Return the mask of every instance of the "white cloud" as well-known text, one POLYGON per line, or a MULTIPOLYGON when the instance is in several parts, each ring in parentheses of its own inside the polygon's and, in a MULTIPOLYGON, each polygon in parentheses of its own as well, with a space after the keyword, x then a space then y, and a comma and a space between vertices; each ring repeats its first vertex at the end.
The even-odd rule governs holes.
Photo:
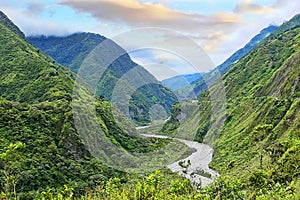
POLYGON ((68 27, 61 26, 50 20, 43 20, 40 18, 40 14, 45 11, 45 10, 47 6, 39 5, 38 7, 35 3, 31 4, 31 2, 26 9, 25 9, 21 7, 15 7, 10 4, 7 3, 0 6, 0 8, 26 35, 64 35, 69 34, 74 32, 75 30, 72 29, 68 27))
POLYGON ((111 23, 123 23, 131 27, 155 27, 166 28, 187 33, 200 34, 204 36, 209 32, 218 30, 229 31, 234 27, 242 20, 239 15, 232 13, 217 13, 209 16, 198 14, 191 14, 169 8, 160 3, 141 2, 137 0, 108 1, 96 0, 88 0, 84 1, 78 0, 63 0, 60 4, 68 6, 80 12, 88 13, 100 21, 108 21, 111 23))
POLYGON ((235 10, 236 13, 248 13, 258 15, 265 15, 270 13, 274 13, 276 10, 275 5, 262 5, 254 3, 253 2, 252 0, 243 0, 243 1, 237 4, 235 10))
MULTIPOLYGON (((256 34, 263 28, 267 26, 271 23, 280 23, 290 18, 300 10, 300 5, 298 1, 290 0, 278 0, 271 4, 264 4, 256 0, 228 1, 232 6, 232 13, 229 9, 220 12, 220 6, 226 3, 223 1, 214 1, 213 4, 218 5, 218 12, 208 11, 213 14, 189 13, 185 12, 179 7, 174 6, 174 1, 164 0, 151 1, 143 0, 124 0, 120 1, 110 0, 54 0, 49 1, 29 0, 17 6, 15 5, 17 1, 7 1, 1 2, 0 8, 24 31, 26 35, 34 34, 63 35, 77 31, 87 31, 96 32, 109 37, 117 36, 123 32, 129 31, 139 27, 161 27, 176 31, 195 41, 199 47, 203 49, 212 59, 217 64, 221 63, 235 51, 243 46, 256 34), (51 13, 63 11, 68 10, 67 17, 73 17, 79 23, 64 22, 64 18, 57 22, 57 17, 50 17, 51 13), (92 19, 93 23, 85 24, 86 21, 90 22, 92 19), (47 11, 49 17, 44 17, 47 11), (61 2, 57 4, 53 3, 61 2)), ((166 34, 161 36, 159 43, 166 44, 172 49, 180 48, 193 54, 193 48, 188 48, 183 37, 179 37, 175 34, 166 34)), ((124 45, 126 49, 136 46, 145 39, 149 42, 153 41, 155 47, 155 41, 150 34, 137 34, 124 45)), ((178 4, 200 3, 212 3, 212 0, 175 0, 178 4)), ((163 56, 155 52, 155 59, 158 63, 172 63, 170 57, 163 56)), ((203 69, 208 70, 212 66, 203 69)))

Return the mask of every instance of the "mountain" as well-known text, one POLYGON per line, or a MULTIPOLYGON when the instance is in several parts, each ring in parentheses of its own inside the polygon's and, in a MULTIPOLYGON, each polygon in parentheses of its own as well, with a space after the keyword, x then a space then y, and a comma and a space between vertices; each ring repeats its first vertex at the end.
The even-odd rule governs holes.
POLYGON ((291 19, 291 20, 284 23, 275 31, 270 35, 273 35, 274 37, 279 36, 283 33, 289 30, 291 30, 298 27, 300 22, 300 16, 299 14, 295 16, 291 19))
MULTIPOLYGON (((185 136, 195 131, 195 140, 207 143, 214 147, 214 157, 211 166, 221 174, 216 181, 206 188, 199 188, 195 191, 188 180, 178 178, 173 174, 156 171, 140 179, 138 174, 131 175, 117 170, 129 166, 133 168, 149 165, 143 158, 137 161, 133 156, 142 153, 153 155, 161 145, 170 144, 168 140, 160 140, 141 138, 129 120, 108 101, 96 96, 84 77, 79 77, 68 69, 59 65, 51 58, 29 43, 4 22, 8 18, 0 15, 0 173, 0 199, 7 199, 300 199, 300 69, 300 15, 297 15, 258 44, 255 48, 236 63, 222 76, 222 80, 214 82, 199 96, 198 101, 186 101, 182 104, 178 103, 173 105, 170 119, 164 127, 166 133, 171 134, 176 128, 179 132, 178 136, 185 136), (119 150, 115 152, 114 145, 119 150)), ((180 142, 166 146, 181 150, 180 142)), ((179 162, 186 171, 190 165, 179 162)), ((88 57, 91 61, 100 57, 88 57)), ((154 156, 154 162, 161 162, 154 156)), ((197 173, 206 175, 203 171, 197 173)))
POLYGON ((9 19, 1 10, 0 12, 0 23, 4 25, 9 29, 20 37, 23 38, 25 38, 25 34, 9 19))
POLYGON ((162 84, 171 89, 174 91, 180 88, 182 88, 201 78, 201 73, 196 73, 192 74, 188 74, 182 75, 177 76, 162 80, 162 84))
POLYGON ((235 198, 260 199, 281 199, 286 198, 299 199, 300 195, 300 170, 300 80, 300 15, 297 15, 276 30, 282 30, 275 32, 261 42, 249 53, 242 58, 223 75, 221 80, 212 85, 199 96, 199 112, 193 116, 182 121, 181 126, 178 116, 185 116, 180 105, 173 106, 173 122, 166 123, 164 132, 171 134, 177 127, 181 127, 180 132, 185 131, 181 128, 194 126, 195 118, 199 121, 195 135, 195 140, 207 143, 214 147, 214 156, 211 166, 217 170, 224 178, 229 179, 236 191, 232 190, 235 198), (226 97, 221 95, 223 90, 226 97), (177 122, 177 126, 170 126, 177 122))
POLYGON ((185 96, 189 98, 192 98, 196 96, 194 95, 198 95, 206 89, 209 84, 213 83, 216 78, 221 75, 225 73, 227 70, 248 53, 254 48, 255 48, 258 43, 268 36, 278 28, 278 26, 271 25, 267 27, 260 31, 260 33, 255 36, 242 48, 238 50, 222 63, 213 70, 209 72, 202 75, 201 77, 185 87, 181 87, 177 88, 177 92, 183 96, 185 96))
POLYGON ((111 101, 118 98, 112 95, 123 92, 124 96, 131 96, 129 100, 127 99, 122 102, 117 102, 121 105, 118 106, 124 114, 135 122, 140 125, 149 123, 151 117, 149 113, 153 105, 161 105, 168 114, 172 104, 177 101, 176 96, 167 88, 162 85, 147 71, 142 67, 133 62, 125 51, 125 50, 112 41, 104 37, 97 34, 87 33, 76 33, 71 35, 62 37, 51 36, 47 37, 45 36, 27 37, 28 41, 42 50, 53 58, 59 63, 70 68, 73 72, 77 73, 87 56, 91 55, 95 49, 98 51, 98 61, 97 65, 98 69, 86 68, 86 74, 80 76, 84 77, 99 97, 103 97, 111 101), (108 58, 116 56, 116 53, 121 54, 109 63, 105 63, 108 58), (101 69, 105 70, 99 77, 95 76, 96 72, 92 70, 101 70, 101 69), (130 101, 130 105, 126 105, 126 101, 130 101), (103 61, 103 63, 99 63, 99 59, 103 61), (128 73, 131 76, 128 78, 128 73), (128 93, 124 94, 126 90, 128 93))
POLYGON ((76 80, 76 75, 68 69, 59 65, 51 58, 29 43, 16 32, 11 30, 11 24, 6 24, 7 17, 2 14, 0 18, 0 139, 0 186, 1 198, 8 199, 13 198, 13 194, 19 193, 19 199, 32 199, 36 197, 34 191, 45 191, 49 188, 63 188, 65 184, 75 189, 74 194, 84 194, 88 188, 92 188, 104 181, 114 177, 119 177, 125 180, 125 172, 121 172, 126 163, 130 162, 133 168, 138 167, 132 158, 132 154, 150 152, 166 142, 160 140, 143 138, 139 137, 133 125, 108 101, 96 98, 87 86, 76 80), (114 145, 119 151, 113 151, 114 145), (92 118, 94 121, 85 121, 92 118), (107 143, 112 145, 103 146, 107 143), (117 156, 115 160, 112 155, 117 156))
POLYGON ((269 26, 260 31, 260 33, 255 36, 242 48, 237 51, 233 54, 224 62, 221 65, 217 66, 217 69, 221 72, 219 73, 224 74, 227 70, 244 56, 248 53, 261 41, 265 38, 267 37, 278 28, 278 26, 272 25, 269 26))

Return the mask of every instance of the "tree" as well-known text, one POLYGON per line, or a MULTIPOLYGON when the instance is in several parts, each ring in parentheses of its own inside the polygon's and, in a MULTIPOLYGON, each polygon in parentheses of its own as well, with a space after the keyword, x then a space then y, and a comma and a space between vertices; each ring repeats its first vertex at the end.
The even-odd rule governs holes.
POLYGON ((0 154, 0 160, 1 162, 0 167, 4 180, 3 186, 2 186, 4 190, 4 194, 3 195, 9 198, 11 197, 11 193, 13 193, 14 199, 17 199, 16 186, 20 178, 21 173, 23 166, 24 160, 24 156, 22 153, 22 148, 23 150, 26 146, 25 144, 21 142, 16 142, 18 143, 12 144, 12 143, 5 149, 3 153, 0 154))

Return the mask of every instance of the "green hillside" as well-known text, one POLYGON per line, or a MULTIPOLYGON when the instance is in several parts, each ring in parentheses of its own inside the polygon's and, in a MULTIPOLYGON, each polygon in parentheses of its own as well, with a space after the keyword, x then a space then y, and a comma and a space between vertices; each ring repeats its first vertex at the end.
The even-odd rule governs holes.
POLYGON ((25 38, 25 34, 9 19, 1 10, 0 12, 0 23, 3 24, 9 29, 20 37, 23 38, 25 38))
POLYGON ((273 25, 269 25, 269 26, 263 29, 256 35, 243 47, 235 52, 221 64, 211 71, 206 73, 203 73, 202 76, 183 87, 176 89, 176 93, 187 98, 194 98, 198 96, 204 91, 211 85, 212 85, 217 78, 225 73, 236 63, 247 54, 254 48, 263 40, 272 33, 277 30, 278 26, 273 25))
MULTIPOLYGON (((163 131, 170 134, 178 127, 192 126, 195 118, 200 120, 195 137, 197 141, 211 144, 215 148, 214 158, 211 166, 228 179, 241 183, 243 195, 253 198, 264 199, 280 199, 284 197, 298 199, 300 194, 300 123, 300 38, 300 32, 299 15, 297 15, 262 42, 254 49, 237 63, 221 78, 226 94, 226 102, 212 118, 213 109, 223 104, 215 100, 211 102, 211 95, 220 91, 220 83, 213 86, 199 97, 199 112, 193 116, 184 120, 181 125, 175 115, 164 127, 163 131)), ((180 113, 180 104, 172 109, 180 113)))
MULTIPOLYGON (((178 151, 187 150, 186 154, 191 152, 183 144, 169 139, 140 138, 137 131, 126 117, 108 101, 94 95, 94 91, 81 82, 82 79, 68 69, 57 64, 54 60, 26 41, 17 31, 5 15, 1 13, 0 18, 0 199, 132 199, 136 200, 161 199, 300 199, 300 38, 299 14, 284 24, 232 67, 229 71, 224 74, 221 81, 214 84, 199 96, 198 101, 186 101, 173 105, 170 119, 162 128, 161 133, 191 139, 213 145, 214 155, 211 166, 221 174, 214 183, 205 188, 197 186, 192 187, 190 182, 164 169, 143 176, 133 173, 128 173, 120 170, 135 172, 140 168, 148 172, 165 162, 173 162, 178 151), (103 140, 114 145, 107 147, 103 140), (221 98, 224 91, 227 98, 221 98)), ((150 127, 150 133, 158 127, 150 127)), ((148 99, 153 97, 150 92, 148 99)), ((122 84, 118 89, 123 90, 122 84)), ((112 72, 106 71, 107 75, 112 72)))
POLYGON ((93 69, 92 67, 86 68, 87 72, 87 76, 85 77, 81 74, 96 92, 97 96, 104 97, 110 101, 114 101, 114 94, 119 88, 119 91, 127 91, 121 95, 130 95, 129 105, 124 105, 123 101, 118 108, 127 107, 121 110, 126 116, 138 125, 145 125, 151 121, 149 113, 153 105, 157 104, 162 106, 168 114, 173 103, 174 103, 178 100, 172 91, 162 85, 158 80, 142 67, 132 61, 128 54, 119 46, 113 41, 98 34, 88 33, 76 33, 71 35, 62 37, 50 36, 39 36, 27 37, 27 40, 55 59, 57 62, 69 68, 76 73, 82 73, 82 69, 79 71, 83 64, 84 66, 84 59, 91 54, 97 54, 98 60, 97 69, 93 69), (106 70, 101 75, 95 76, 97 70, 101 70, 102 69, 106 70), (116 57, 111 63, 105 63, 110 59, 106 59, 116 57), (125 77, 130 74, 129 78, 125 77), (126 113, 127 109, 130 112, 126 113))
MULTIPOLYGON (((265 194, 279 184, 281 189, 291 187, 291 184, 299 184, 300 132, 300 103, 299 99, 300 93, 300 85, 299 81, 300 73, 300 27, 296 29, 286 32, 281 37, 267 41, 264 45, 259 47, 243 59, 228 72, 224 78, 225 87, 227 92, 227 104, 225 124, 219 138, 215 141, 213 141, 215 149, 215 158, 212 165, 223 173, 235 177, 242 178, 249 181, 250 187, 254 193, 261 194, 265 194), (258 188, 253 178, 259 178, 263 179, 258 188), (258 189, 263 187, 262 192, 258 189)), ((208 132, 204 141, 209 141, 211 133, 208 132)), ((296 190, 298 195, 300 191, 296 190)))
MULTIPOLYGON (((72 100, 73 89, 76 75, 68 69, 57 64, 49 57, 10 30, 5 24, 0 23, 0 139, 0 187, 1 197, 13 198, 15 191, 21 199, 32 199, 36 191, 45 191, 49 188, 62 188, 65 184, 75 189, 74 195, 84 194, 89 188, 93 189, 96 185, 118 176, 126 182, 126 174, 108 166, 107 162, 98 155, 111 155, 108 149, 97 149, 97 154, 92 154, 85 141, 79 133, 75 123, 72 100)), ((139 137, 133 125, 116 109, 107 100, 95 100, 92 104, 96 112, 97 120, 107 139, 120 149, 128 154, 133 153, 148 153, 170 142, 166 140, 162 140, 139 137), (120 122, 127 128, 120 127, 120 122)), ((85 98, 93 94, 82 85, 77 85, 78 96, 85 98)), ((87 136, 91 130, 84 127, 87 136)), ((84 101, 78 97, 77 102, 84 101)), ((119 162, 126 162, 119 158, 119 162)))

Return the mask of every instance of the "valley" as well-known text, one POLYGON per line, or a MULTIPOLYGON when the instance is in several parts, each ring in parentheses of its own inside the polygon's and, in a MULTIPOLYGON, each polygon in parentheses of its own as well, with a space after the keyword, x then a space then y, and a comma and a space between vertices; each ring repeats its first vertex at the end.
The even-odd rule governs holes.
POLYGON ((28 199, 57 200, 90 199, 119 200, 176 199, 180 200, 195 199, 215 200, 228 199, 300 199, 300 13, 279 26, 270 26, 262 31, 242 50, 228 58, 227 64, 221 65, 207 74, 185 75, 190 80, 188 84, 180 82, 178 76, 161 83, 141 65, 134 62, 126 51, 112 40, 98 34, 84 32, 61 36, 27 36, 0 10, 0 199, 7 200, 28 199), (189 96, 191 90, 196 90, 196 96, 189 96), (169 90, 168 85, 177 91, 169 90), (181 95, 175 93, 182 89, 181 95), (216 79, 216 72, 221 76, 216 79), (131 77, 129 71, 133 72, 131 77))
MULTIPOLYGON (((208 145, 202 144, 197 142, 180 139, 172 138, 173 139, 183 143, 192 150, 192 154, 185 158, 180 160, 173 163, 168 164, 167 167, 173 172, 178 173, 191 181, 191 183, 197 188, 199 184, 201 187, 205 187, 209 185, 219 174, 215 171, 209 168, 209 163, 211 162, 213 155, 213 149, 208 145)), ((163 135, 147 134, 143 134, 141 135, 146 137, 161 138, 171 138, 163 135)))
POLYGON ((153 138, 170 139, 175 140, 184 144, 188 147, 188 152, 183 152, 179 159, 173 160, 175 161, 166 165, 172 172, 175 172, 190 180, 192 184, 196 190, 199 186, 201 187, 205 187, 212 183, 216 178, 219 174, 216 171, 209 168, 209 164, 212 160, 213 155, 213 151, 214 151, 212 147, 206 144, 202 144, 194 141, 186 140, 178 138, 165 135, 158 134, 163 124, 163 122, 156 121, 153 125, 151 125, 140 127, 135 128, 140 131, 141 136, 153 138))

